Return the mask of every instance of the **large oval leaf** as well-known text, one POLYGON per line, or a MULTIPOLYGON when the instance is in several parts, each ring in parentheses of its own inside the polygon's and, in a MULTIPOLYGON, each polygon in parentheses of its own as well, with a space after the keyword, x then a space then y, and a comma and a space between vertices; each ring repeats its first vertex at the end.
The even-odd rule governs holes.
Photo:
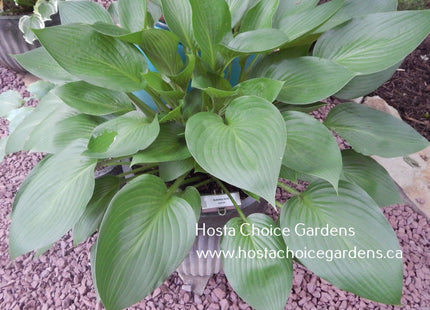
POLYGON ((390 67, 397 63, 415 49, 426 37, 430 31, 430 10, 423 10, 419 11, 411 11, 389 12, 370 14, 366 16, 356 18, 347 23, 329 31, 320 37, 315 46, 313 53, 314 56, 331 59, 344 66, 355 73, 364 74, 369 74, 381 71, 390 67))
POLYGON ((277 236, 274 234, 266 236, 257 235, 252 235, 251 228, 252 227, 259 231, 272 229, 278 227, 273 220, 266 215, 257 213, 251 215, 247 218, 248 222, 244 223, 240 218, 233 218, 226 224, 225 229, 230 233, 223 236, 221 243, 221 247, 224 252, 233 253, 232 257, 227 255, 223 257, 223 268, 229 282, 233 288, 249 305, 258 310, 283 310, 287 302, 291 288, 293 275, 291 258, 283 257, 281 253, 286 254, 284 242, 281 235, 277 236))
POLYGON ((165 184, 157 177, 150 175, 143 175, 130 182, 118 192, 109 206, 101 225, 97 246, 95 273, 97 287, 101 298, 106 308, 113 310, 122 309, 139 301, 149 294, 164 281, 180 264, 192 246, 195 236, 196 217, 192 208, 186 200, 168 194, 165 184))
POLYGON ((95 128, 92 136, 88 144, 88 148, 85 155, 95 158, 100 158, 119 157, 133 154, 140 150, 144 149, 150 145, 155 140, 159 133, 160 127, 156 116, 152 121, 142 113, 137 111, 133 111, 103 123, 95 128))
POLYGON ((175 122, 168 122, 170 123, 161 124, 159 134, 153 143, 146 149, 133 156, 132 165, 143 163, 151 163, 172 161, 181 160, 191 157, 185 141, 184 135, 185 127, 175 122))
POLYGON ((355 152, 352 150, 342 150, 343 170, 342 179, 346 180, 359 186, 366 191, 379 206, 383 207, 399 203, 403 203, 396 185, 386 170, 373 159, 355 152))
POLYGON ((296 257, 304 265, 317 275, 344 290, 349 291, 366 298, 388 304, 399 304, 402 292, 403 269, 401 256, 401 250, 393 230, 382 212, 373 200, 361 189, 355 185, 343 181, 339 182, 339 189, 337 193, 328 182, 318 181, 311 184, 306 191, 299 196, 289 199, 282 210, 280 219, 281 227, 290 229, 290 233, 283 236, 288 249, 296 253, 296 257), (303 256, 304 250, 309 255, 303 256))
POLYGON ((275 53, 273 56, 266 57, 261 63, 257 64, 251 73, 251 77, 265 77, 286 82, 285 83, 277 99, 283 102, 295 104, 306 104, 318 101, 328 97, 338 91, 353 78, 353 74, 343 67, 331 60, 314 57, 304 57, 280 59, 275 53))
POLYGON ((79 140, 48 159, 32 178, 21 193, 12 214, 12 222, 9 235, 10 255, 13 258, 32 250, 42 248, 53 243, 63 236, 78 221, 91 197, 94 186, 94 169, 97 161, 80 155, 85 147, 85 141, 79 140))
POLYGON ((342 157, 337 142, 331 133, 322 123, 310 116, 300 112, 288 111, 283 113, 287 130, 287 142, 285 152, 283 159, 283 164, 292 169, 301 172, 324 179, 331 183, 336 190, 342 169, 342 157))
POLYGON ((191 117, 187 122, 185 134, 188 147, 198 164, 211 174, 226 182, 254 193, 262 197, 274 205, 274 198, 286 140, 286 133, 285 124, 279 111, 269 102, 259 97, 245 96, 233 100, 226 111, 225 120, 213 113, 207 112, 201 112, 191 117))
POLYGON ((328 127, 337 133, 347 141, 356 151, 366 155, 378 155, 382 157, 394 157, 403 156, 420 151, 428 146, 429 142, 406 123, 386 113, 355 103, 343 103, 333 108, 329 113, 324 123, 328 127))
POLYGON ((123 93, 100 87, 81 81, 68 83, 57 88, 52 92, 59 97, 68 105, 83 113, 94 115, 100 115, 109 114, 117 112, 126 112, 134 110, 134 108, 129 98, 123 93))
POLYGON ((34 31, 41 43, 52 57, 57 61, 59 65, 69 72, 83 80, 95 85, 108 88, 114 90, 129 92, 139 90, 143 87, 143 79, 142 74, 147 72, 147 64, 144 56, 132 45, 115 38, 105 36, 94 30, 91 26, 82 24, 72 24, 62 26, 48 27, 44 29, 34 31))

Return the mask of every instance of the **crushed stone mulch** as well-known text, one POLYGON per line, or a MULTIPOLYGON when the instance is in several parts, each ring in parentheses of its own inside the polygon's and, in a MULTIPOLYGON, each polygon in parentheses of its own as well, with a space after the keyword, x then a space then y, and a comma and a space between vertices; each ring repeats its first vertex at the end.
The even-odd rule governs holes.
MULTIPOLYGON (((8 231, 10 223, 10 214, 14 195, 25 177, 41 158, 42 154, 32 154, 22 152, 7 156, 0 166, 0 309, 10 310, 55 309, 104 309, 98 301, 92 283, 90 270, 89 251, 94 241, 94 237, 74 248, 70 234, 65 236, 46 253, 35 259, 31 253, 10 261, 8 253, 8 231)), ((425 217, 416 213, 407 205, 396 205, 384 209, 384 213, 395 231, 404 253, 404 283, 402 306, 391 306, 372 302, 336 288, 295 263, 293 287, 285 309, 307 309, 328 310, 343 309, 352 310, 357 309, 426 310, 430 304, 430 223, 425 217)), ((251 309, 232 289, 223 273, 216 274, 210 279, 202 297, 195 295, 182 289, 182 282, 176 273, 149 296, 129 309, 162 310, 166 309, 217 310, 242 310, 251 309)), ((10 70, 0 67, 0 93, 9 89, 15 89, 27 96, 22 79, 10 70)), ((3 120, 0 124, 0 138, 7 135, 7 122, 3 120)), ((279 189, 276 197, 281 201, 285 201, 289 195, 279 189)), ((327 108, 320 113, 327 113, 327 108)))

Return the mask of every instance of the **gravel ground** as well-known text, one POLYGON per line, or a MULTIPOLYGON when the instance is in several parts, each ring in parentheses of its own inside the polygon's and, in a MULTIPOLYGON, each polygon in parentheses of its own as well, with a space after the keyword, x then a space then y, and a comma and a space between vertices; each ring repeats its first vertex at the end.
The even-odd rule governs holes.
MULTIPOLYGON (((8 255, 8 230, 10 223, 9 216, 14 195, 22 181, 36 163, 42 158, 42 154, 17 153, 6 157, 0 165, 0 309, 9 310, 38 309, 103 309, 97 300, 93 287, 90 273, 89 250, 94 240, 92 239, 74 248, 69 234, 58 242, 46 253, 35 259, 31 254, 23 256, 11 262, 8 255)), ((402 301, 403 306, 389 306, 369 301, 338 289, 296 264, 292 291, 286 309, 399 309, 409 309, 430 310, 430 225, 426 218, 416 213, 408 205, 396 205, 385 209, 384 212, 396 233, 404 253, 404 285, 402 301)), ((150 296, 130 309, 175 309, 242 310, 251 308, 239 298, 229 285, 224 275, 220 273, 211 277, 202 297, 182 290, 182 282, 175 273, 150 296)), ((15 89, 25 94, 24 84, 21 78, 11 71, 0 67, 0 93, 9 89, 15 89)), ((3 119, 0 123, 0 138, 7 135, 6 123, 3 119)), ((286 193, 278 191, 278 199, 283 200, 287 198, 286 193)))

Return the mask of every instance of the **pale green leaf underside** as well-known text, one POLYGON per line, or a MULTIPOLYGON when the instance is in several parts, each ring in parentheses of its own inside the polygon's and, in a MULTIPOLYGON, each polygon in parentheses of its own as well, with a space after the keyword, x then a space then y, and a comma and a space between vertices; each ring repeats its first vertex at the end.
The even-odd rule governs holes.
POLYGON ((207 112, 201 112, 191 117, 187 123, 185 135, 189 150, 199 165, 214 176, 226 182, 254 193, 262 197, 274 205, 274 199, 277 180, 285 147, 286 137, 285 124, 280 113, 270 102, 258 97, 244 96, 233 100, 226 111, 225 120, 213 113, 207 112))
POLYGON ((84 211, 87 203, 91 197, 94 185, 94 169, 97 161, 79 155, 85 147, 85 141, 78 141, 47 160, 42 167, 25 187, 25 191, 19 195, 19 199, 12 214, 12 222, 9 235, 10 255, 14 258, 32 250, 42 248, 56 241, 72 228, 84 211))
POLYGON ((289 248, 295 251, 304 249, 317 251, 321 249, 326 256, 310 258, 301 257, 299 261, 317 275, 344 290, 352 292, 365 298, 388 304, 399 304, 402 292, 402 286, 403 272, 402 259, 392 258, 352 258, 347 254, 339 259, 334 256, 335 251, 345 251, 349 253, 361 251, 381 251, 382 255, 386 255, 389 249, 393 255, 401 249, 393 230, 385 217, 374 201, 360 187, 340 180, 338 194, 328 182, 318 181, 311 184, 304 193, 287 201, 281 213, 281 227, 287 227, 291 229, 289 236, 284 236, 284 241, 289 248), (322 235, 321 231, 316 235, 302 235, 303 229, 314 230, 318 227, 327 227, 333 231, 327 235, 322 235))
POLYGON ((187 201, 176 196, 167 196, 167 189, 160 178, 150 175, 144 175, 130 182, 117 193, 109 206, 101 225, 97 246, 95 273, 97 286, 101 299, 107 309, 118 310, 129 306, 141 300, 164 282, 167 277, 175 270, 185 257, 192 245, 195 237, 195 227, 196 219, 194 211, 187 201))
POLYGON ((429 145, 429 142, 406 123, 386 113, 355 103, 343 103, 333 108, 329 113, 324 123, 329 128, 336 132, 350 144, 356 151, 365 155, 378 155, 384 157, 394 157, 403 156, 420 151, 429 145))
POLYGON ((285 152, 283 159, 283 164, 291 169, 327 180, 336 190, 342 169, 342 157, 337 142, 331 133, 322 123, 310 116, 300 112, 288 111, 283 113, 287 130, 287 142, 285 152))
MULTIPOLYGON (((229 282, 235 291, 242 298, 251 306, 257 310, 283 310, 287 302, 292 284, 293 275, 291 258, 275 257, 260 258, 232 257, 234 258, 223 257, 223 268, 229 282)), ((250 224, 259 229, 267 229, 276 227, 275 222, 266 215, 259 213, 255 213, 248 217, 249 224, 245 224, 240 218, 233 218, 226 225, 227 229, 234 229, 235 236, 224 235, 221 244, 222 250, 235 252, 237 255, 240 250, 244 253, 255 253, 268 251, 272 251, 278 253, 285 251, 286 248, 281 236, 269 235, 268 237, 256 236, 246 236, 250 231, 250 224), (243 234, 241 232, 241 224, 242 228, 243 234)))
POLYGON ((36 108, 26 116, 24 120, 20 123, 10 135, 6 147, 7 154, 23 150, 28 151, 54 153, 60 150, 55 146, 54 141, 56 133, 55 127, 61 121, 77 114, 75 110, 62 103, 60 99, 52 94, 48 94, 41 100, 36 108))

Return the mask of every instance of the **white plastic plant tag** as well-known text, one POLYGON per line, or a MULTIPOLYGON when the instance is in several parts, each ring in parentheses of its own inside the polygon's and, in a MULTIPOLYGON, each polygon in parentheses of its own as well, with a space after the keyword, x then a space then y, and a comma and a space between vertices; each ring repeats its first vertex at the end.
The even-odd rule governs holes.
MULTIPOLYGON (((227 210, 234 209, 234 206, 228 195, 224 194, 221 194, 217 195, 205 195, 201 196, 201 200, 202 212, 205 213, 212 212, 216 212, 220 210, 218 209, 223 209, 227 210)), ((234 192, 230 194, 238 205, 239 207, 241 204, 240 196, 238 192, 234 192)))

